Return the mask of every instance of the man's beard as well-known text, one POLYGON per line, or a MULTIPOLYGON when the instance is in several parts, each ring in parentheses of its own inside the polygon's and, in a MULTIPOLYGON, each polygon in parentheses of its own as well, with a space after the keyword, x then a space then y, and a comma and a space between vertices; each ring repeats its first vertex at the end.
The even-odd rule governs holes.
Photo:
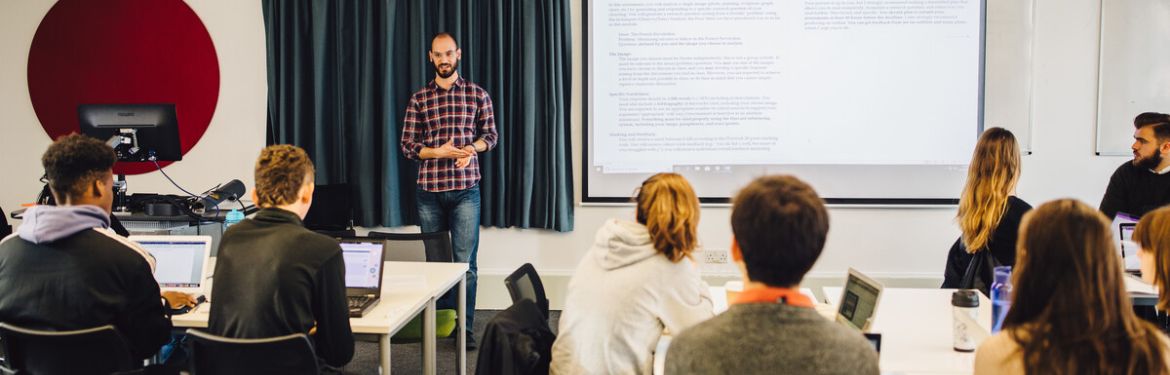
POLYGON ((451 66, 450 70, 446 72, 446 74, 443 73, 440 68, 441 65, 433 65, 434 70, 435 74, 441 78, 446 79, 452 76, 456 71, 458 67, 459 62, 455 61, 451 66))
POLYGON ((1156 168, 1162 162, 1163 158, 1161 154, 1156 152, 1151 156, 1143 158, 1134 158, 1133 164, 1138 167, 1152 170, 1156 168))

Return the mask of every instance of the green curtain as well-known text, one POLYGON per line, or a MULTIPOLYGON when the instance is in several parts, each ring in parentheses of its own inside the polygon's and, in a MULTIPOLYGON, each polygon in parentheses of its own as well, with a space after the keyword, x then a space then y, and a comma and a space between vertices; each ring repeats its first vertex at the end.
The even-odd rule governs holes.
POLYGON ((409 96, 433 78, 432 66, 426 58, 431 34, 445 30, 456 36, 463 52, 459 74, 485 88, 493 98, 499 141, 496 149, 481 155, 482 226, 544 228, 567 232, 573 229, 573 189, 570 142, 571 38, 569 1, 448 0, 444 1, 390 0, 313 0, 295 1, 263 0, 268 56, 268 144, 287 143, 305 147, 317 166, 317 183, 346 183, 351 186, 357 225, 399 226, 418 223, 414 203, 416 164, 402 157, 398 146, 403 114, 409 96))

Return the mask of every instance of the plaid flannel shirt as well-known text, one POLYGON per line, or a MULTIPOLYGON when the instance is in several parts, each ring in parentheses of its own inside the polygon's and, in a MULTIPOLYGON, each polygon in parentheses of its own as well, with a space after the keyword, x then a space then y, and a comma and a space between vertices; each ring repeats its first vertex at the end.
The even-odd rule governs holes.
POLYGON ((434 192, 461 190, 476 186, 481 178, 477 156, 472 158, 470 164, 461 169, 455 166, 456 159, 421 159, 419 154, 424 147, 438 148, 451 139, 455 148, 462 148, 482 139, 490 150, 496 146, 497 136, 491 99, 487 92, 476 84, 457 78, 448 90, 441 88, 432 80, 429 84, 412 95, 407 107, 401 137, 401 149, 405 157, 419 162, 417 186, 427 191, 434 192))

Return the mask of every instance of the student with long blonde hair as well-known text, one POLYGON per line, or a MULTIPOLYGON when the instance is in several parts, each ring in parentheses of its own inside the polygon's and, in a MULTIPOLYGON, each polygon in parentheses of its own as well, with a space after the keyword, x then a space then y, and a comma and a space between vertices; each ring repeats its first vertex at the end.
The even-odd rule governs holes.
POLYGON ((1167 338, 1154 326, 1136 316, 1124 286, 1122 264, 1113 244, 1113 238, 1106 217, 1094 208, 1075 200, 1066 199, 1045 203, 1027 215, 1023 221, 1013 281, 1014 286, 1011 308, 1005 319, 1003 330, 980 345, 976 355, 975 374, 1167 374, 1167 338))
POLYGON ((993 267, 1001 265, 1013 265, 1016 257, 1015 250, 1020 220, 1032 206, 1014 195, 1020 176, 1021 155, 1019 146, 1013 134, 1006 129, 995 127, 986 130, 979 139, 969 166, 968 177, 960 198, 957 220, 961 230, 961 236, 950 249, 945 267, 943 288, 978 288, 986 294, 991 283, 993 267))
POLYGON ((697 245, 697 226, 699 219, 699 202, 691 186, 681 175, 661 172, 644 181, 635 197, 636 221, 610 219, 598 230, 593 245, 581 261, 568 285, 564 307, 559 320, 558 337, 553 346, 551 372, 555 374, 648 374, 652 372, 653 352, 664 328, 675 334, 714 315, 708 289, 690 258, 697 245))

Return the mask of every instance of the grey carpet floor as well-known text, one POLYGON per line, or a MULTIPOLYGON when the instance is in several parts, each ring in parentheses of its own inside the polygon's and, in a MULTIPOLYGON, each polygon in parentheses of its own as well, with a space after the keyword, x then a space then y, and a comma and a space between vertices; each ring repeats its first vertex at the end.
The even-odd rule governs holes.
MULTIPOLYGON (((391 351, 391 374, 418 374, 422 372, 421 342, 410 344, 393 344, 391 351)), ((346 374, 378 374, 378 343, 358 342, 355 345, 355 354, 352 360, 344 369, 346 374)), ((439 339, 437 346, 437 374, 456 374, 455 339, 439 339)), ((480 340, 487 324, 500 310, 477 310, 473 330, 476 340, 480 340)), ((474 374, 478 351, 468 351, 467 362, 467 374, 474 374)), ((560 311, 550 311, 550 327, 556 332, 560 311)))

